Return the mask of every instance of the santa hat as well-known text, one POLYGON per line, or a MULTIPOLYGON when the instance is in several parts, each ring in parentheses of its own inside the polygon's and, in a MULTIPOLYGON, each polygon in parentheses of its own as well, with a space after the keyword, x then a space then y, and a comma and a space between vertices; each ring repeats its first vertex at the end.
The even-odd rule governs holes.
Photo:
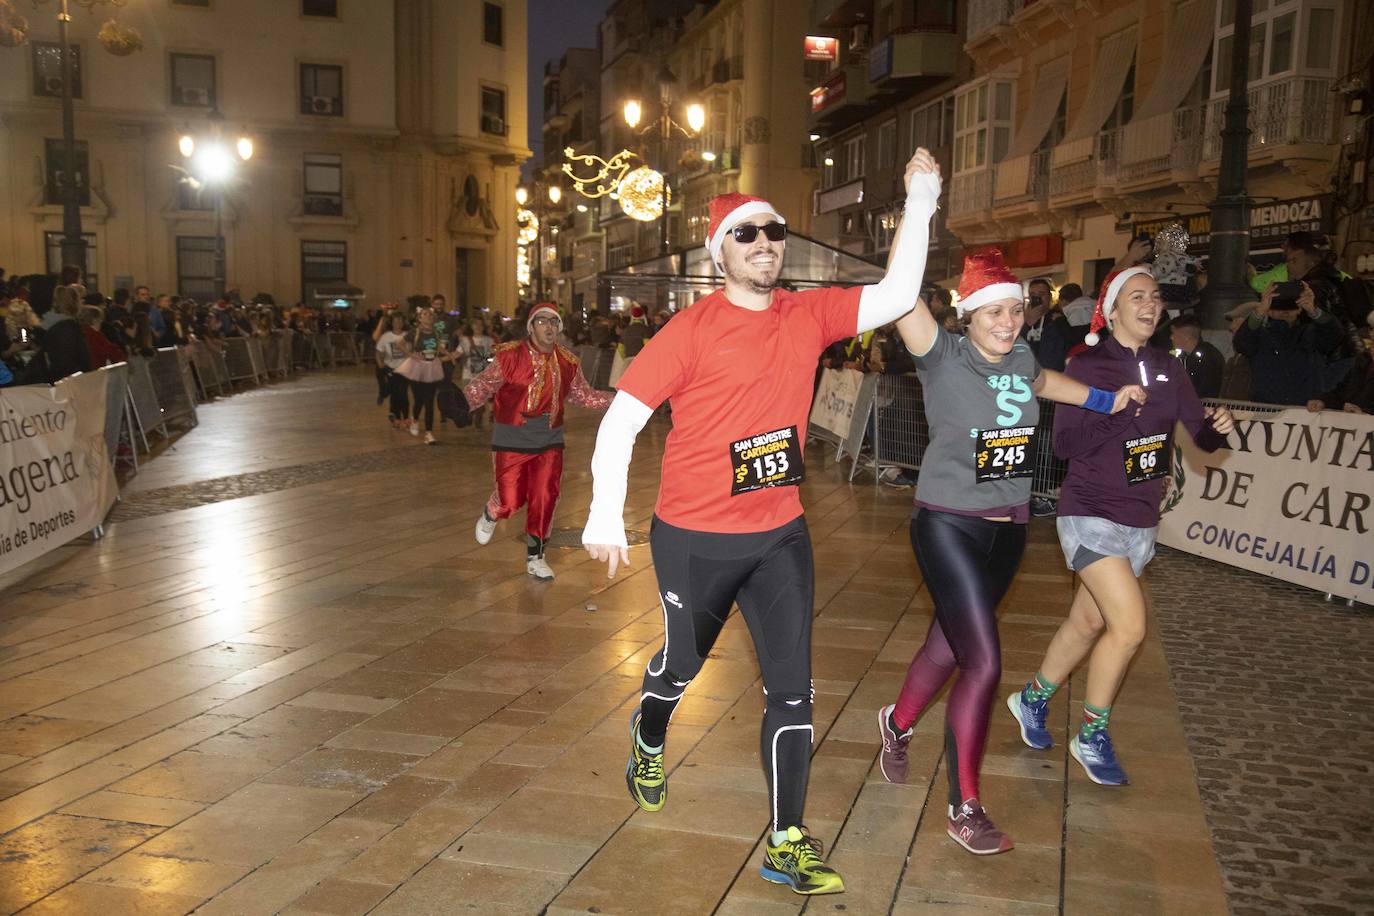
POLYGON ((630 311, 630 317, 631 321, 638 321, 642 322, 646 321, 646 315, 643 307, 638 304, 632 304, 630 311))
POLYGON ((540 303, 532 309, 527 320, 527 331, 532 330, 533 323, 536 317, 545 316, 550 317, 559 323, 560 330, 562 326, 562 319, 555 305, 550 303, 540 303))
POLYGON ((1142 275, 1154 278, 1151 269, 1143 266, 1133 266, 1108 275, 1103 284, 1085 341, 1088 346, 1096 346, 1100 339, 1100 332, 1104 327, 1109 328, 1116 304, 1116 300, 1127 280, 1134 276, 1142 275))
POLYGON ((1023 290, 1020 282, 1005 266, 1001 250, 993 247, 966 255, 958 292, 960 296, 955 304, 957 314, 961 318, 968 313, 997 300, 1012 299, 1019 301, 1023 298, 1023 290))
POLYGON ((770 215, 785 226, 786 221, 769 202, 760 198, 733 192, 716 196, 709 204, 710 216, 705 244, 713 264, 719 264, 721 250, 726 235, 732 228, 749 219, 761 215, 770 215))

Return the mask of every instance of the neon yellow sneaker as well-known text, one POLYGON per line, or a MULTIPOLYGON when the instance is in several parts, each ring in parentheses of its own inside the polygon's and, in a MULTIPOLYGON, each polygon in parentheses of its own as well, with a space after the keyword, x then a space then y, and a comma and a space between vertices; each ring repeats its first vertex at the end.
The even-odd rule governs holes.
POLYGON ((638 740, 640 713, 637 709, 632 718, 630 730, 631 740, 631 749, 626 771, 626 782, 631 796, 644 811, 656 812, 662 809, 666 800, 666 777, 663 765, 664 753, 650 754, 643 751, 638 740))
POLYGON ((787 838, 775 847, 770 840, 766 848, 765 861, 759 872, 764 879, 774 883, 788 885, 796 894, 807 895, 838 893, 845 891, 841 875, 823 862, 821 841, 806 834, 803 828, 792 826, 787 829, 787 838))

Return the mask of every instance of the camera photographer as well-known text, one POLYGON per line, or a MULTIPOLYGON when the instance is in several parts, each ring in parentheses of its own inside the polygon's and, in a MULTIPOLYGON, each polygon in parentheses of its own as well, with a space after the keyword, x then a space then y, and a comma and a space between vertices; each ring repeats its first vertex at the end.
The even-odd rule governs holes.
POLYGON ((1233 336, 1233 349, 1248 358, 1252 378, 1250 400, 1265 403, 1302 406, 1321 395, 1325 387, 1322 378, 1327 356, 1341 344, 1345 336, 1342 326, 1331 312, 1318 308, 1316 294, 1307 282, 1287 281, 1266 287, 1257 309, 1238 327, 1233 336))

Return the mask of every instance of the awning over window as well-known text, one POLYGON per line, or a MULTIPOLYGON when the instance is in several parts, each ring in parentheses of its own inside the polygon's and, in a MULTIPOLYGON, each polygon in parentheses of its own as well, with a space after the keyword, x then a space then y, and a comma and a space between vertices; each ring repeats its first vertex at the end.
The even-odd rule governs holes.
MULTIPOLYGON (((1064 137, 1064 144, 1090 139, 1096 136, 1120 99, 1127 75, 1136 53, 1138 30, 1133 26, 1108 37, 1100 44, 1090 81, 1090 87, 1084 103, 1064 137)), ((1067 160, 1056 153, 1055 164, 1089 158, 1092 151, 1092 143, 1077 143, 1072 147, 1074 154, 1067 160)))
POLYGON ((1135 111, 1133 120, 1141 120, 1172 112, 1183 102, 1199 73, 1213 42, 1216 0, 1188 0, 1176 6, 1164 46, 1164 55, 1148 95, 1135 111))
POLYGON ((1031 103, 1014 136, 1004 158, 1008 160, 1028 155, 1039 147, 1053 123, 1068 80, 1071 59, 1067 55, 1040 66, 1031 96, 1031 103))

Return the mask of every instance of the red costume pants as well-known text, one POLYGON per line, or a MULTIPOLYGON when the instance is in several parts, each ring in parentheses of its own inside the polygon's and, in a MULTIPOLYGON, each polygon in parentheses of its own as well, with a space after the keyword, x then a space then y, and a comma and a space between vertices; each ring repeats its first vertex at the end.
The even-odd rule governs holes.
POLYGON ((537 454, 505 451, 493 451, 493 459, 496 485, 486 507, 487 515, 494 520, 508 518, 523 505, 528 505, 525 530, 527 534, 543 539, 548 537, 555 508, 559 497, 563 457, 563 448, 553 448, 537 454))

